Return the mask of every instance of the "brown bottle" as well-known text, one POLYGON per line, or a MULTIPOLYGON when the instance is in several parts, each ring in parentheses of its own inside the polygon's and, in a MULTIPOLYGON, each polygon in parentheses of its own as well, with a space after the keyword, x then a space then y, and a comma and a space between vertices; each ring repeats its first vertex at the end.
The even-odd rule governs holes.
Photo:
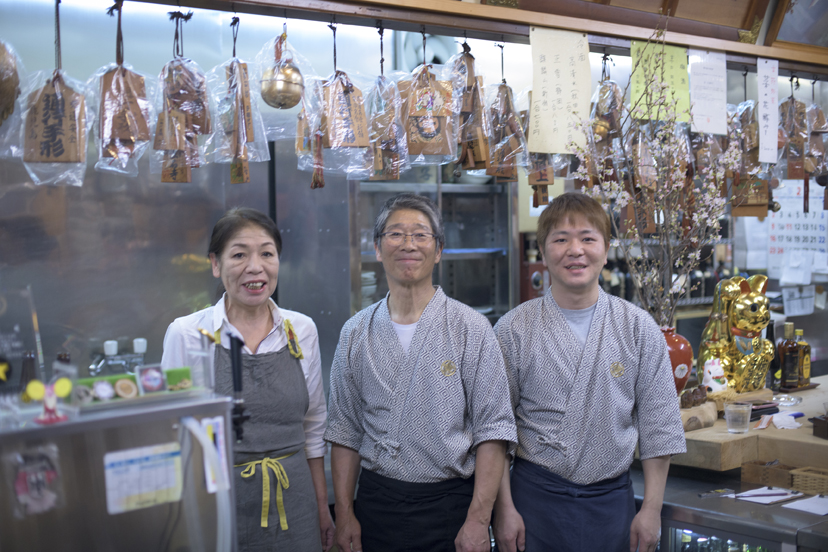
POLYGON ((794 330, 794 325, 791 321, 784 324, 784 339, 778 346, 780 361, 782 368, 782 379, 781 386, 787 388, 796 389, 799 384, 799 347, 795 339, 794 330))
POLYGON ((800 329, 796 329, 797 344, 799 348, 798 376, 799 380, 798 386, 803 387, 808 386, 810 382, 811 346, 805 341, 803 336, 804 332, 800 329))

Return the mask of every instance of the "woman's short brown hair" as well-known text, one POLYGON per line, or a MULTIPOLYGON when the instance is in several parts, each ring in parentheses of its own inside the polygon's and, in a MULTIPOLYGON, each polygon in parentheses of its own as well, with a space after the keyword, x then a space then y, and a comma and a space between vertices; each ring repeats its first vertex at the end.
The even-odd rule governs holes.
POLYGON ((601 204, 591 197, 580 192, 570 192, 557 196, 542 212, 538 221, 537 233, 538 249, 542 252, 544 251, 547 237, 551 231, 567 220, 571 221, 575 217, 583 217, 591 225, 597 229, 604 239, 605 247, 609 247, 611 235, 611 224, 608 216, 601 204))

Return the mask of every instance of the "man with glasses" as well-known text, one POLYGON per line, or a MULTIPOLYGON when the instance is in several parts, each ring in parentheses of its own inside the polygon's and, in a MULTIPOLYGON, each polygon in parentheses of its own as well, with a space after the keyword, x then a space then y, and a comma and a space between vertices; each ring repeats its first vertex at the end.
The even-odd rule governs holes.
POLYGON ((343 326, 331 373, 329 419, 325 439, 332 443, 332 469, 336 503, 336 542, 342 551, 386 552, 402 549, 435 552, 490 551, 488 525, 507 451, 517 439, 503 357, 489 321, 474 310, 446 296, 440 288, 432 285, 432 271, 440 259, 444 241, 442 221, 437 206, 425 197, 403 193, 387 201, 375 222, 374 241, 376 257, 383 265, 389 288, 387 298, 356 314, 343 326), (359 481, 358 501, 353 501, 357 477, 359 481))

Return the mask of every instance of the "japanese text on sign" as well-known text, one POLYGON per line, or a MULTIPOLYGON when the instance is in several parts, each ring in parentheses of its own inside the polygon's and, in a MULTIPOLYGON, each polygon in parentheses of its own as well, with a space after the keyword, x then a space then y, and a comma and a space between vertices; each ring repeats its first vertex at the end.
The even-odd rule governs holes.
POLYGON ((698 132, 722 135, 727 134, 727 105, 726 57, 724 53, 690 49, 688 53, 690 72, 690 88, 692 104, 691 110, 693 117, 693 131, 698 132))
MULTIPOLYGON (((689 122, 690 98, 686 48, 656 44, 649 44, 638 41, 631 41, 631 54, 633 67, 639 66, 632 74, 631 93, 631 105, 636 105, 644 94, 647 87, 654 81, 661 81, 669 86, 668 102, 674 97, 676 103, 675 107, 678 120, 684 122, 689 122), (663 63, 657 63, 663 51, 663 63)), ((656 114, 649 114, 651 119, 656 114)), ((643 101, 639 104, 643 108, 643 101)))
POLYGON ((590 74, 587 36, 582 33, 532 27, 530 33, 533 62, 533 89, 528 142, 530 152, 545 153, 570 153, 570 143, 580 146, 585 145, 585 136, 575 127, 575 123, 587 118, 589 114, 590 74))
POLYGON ((779 122, 778 109, 778 60, 758 58, 757 62, 759 135, 759 163, 777 163, 777 135, 779 122))

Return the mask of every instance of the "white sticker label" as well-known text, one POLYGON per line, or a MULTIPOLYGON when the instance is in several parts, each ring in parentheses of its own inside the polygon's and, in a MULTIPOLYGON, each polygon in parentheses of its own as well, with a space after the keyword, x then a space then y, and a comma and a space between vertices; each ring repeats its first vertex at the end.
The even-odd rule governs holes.
POLYGON ((685 364, 680 364, 675 368, 674 372, 675 378, 681 379, 682 378, 688 373, 689 369, 687 365, 685 364))
POLYGON ((107 510, 110 515, 131 511, 169 502, 178 502, 181 498, 182 486, 180 445, 176 442, 160 445, 143 447, 107 453, 104 457, 107 510))

